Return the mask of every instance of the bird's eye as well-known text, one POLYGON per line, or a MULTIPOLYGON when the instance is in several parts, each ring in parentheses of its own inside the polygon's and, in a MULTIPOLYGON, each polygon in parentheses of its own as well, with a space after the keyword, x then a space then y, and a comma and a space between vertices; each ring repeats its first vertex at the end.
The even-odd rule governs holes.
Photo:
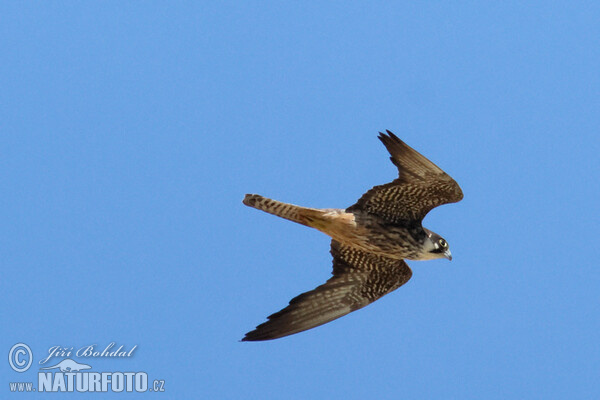
POLYGON ((443 239, 439 239, 439 243, 441 247, 446 248, 448 246, 447 242, 443 239))

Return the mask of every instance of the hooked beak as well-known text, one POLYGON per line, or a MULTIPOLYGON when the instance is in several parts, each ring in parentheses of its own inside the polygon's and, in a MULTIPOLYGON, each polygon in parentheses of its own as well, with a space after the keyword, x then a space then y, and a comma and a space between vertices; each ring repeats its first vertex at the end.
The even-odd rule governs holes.
POLYGON ((446 258, 451 261, 452 260, 452 256, 450 251, 449 249, 444 252, 445 259, 446 258))

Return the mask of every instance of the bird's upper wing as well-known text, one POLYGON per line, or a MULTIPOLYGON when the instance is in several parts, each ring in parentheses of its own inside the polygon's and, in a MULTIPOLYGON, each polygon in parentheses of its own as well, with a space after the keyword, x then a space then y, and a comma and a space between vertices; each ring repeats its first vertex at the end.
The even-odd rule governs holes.
POLYGON ((408 281, 412 275, 412 271, 404 261, 391 259, 360 251, 332 240, 331 247, 331 253, 333 257, 333 276, 324 284, 310 291, 304 293, 292 299, 287 307, 268 317, 268 321, 256 327, 256 329, 246 334, 242 341, 256 341, 274 339, 297 333, 324 324, 370 304, 384 295, 396 289, 408 281))
POLYGON ((430 210, 442 204, 458 202, 463 198, 463 194, 459 186, 451 177, 425 157, 410 147, 388 130, 386 134, 380 133, 379 138, 386 147, 391 155, 390 159, 397 167, 399 171, 399 177, 390 183, 373 187, 360 198, 357 203, 346 210, 350 212, 360 210, 377 215, 391 222, 398 223, 410 221, 421 221, 430 210))

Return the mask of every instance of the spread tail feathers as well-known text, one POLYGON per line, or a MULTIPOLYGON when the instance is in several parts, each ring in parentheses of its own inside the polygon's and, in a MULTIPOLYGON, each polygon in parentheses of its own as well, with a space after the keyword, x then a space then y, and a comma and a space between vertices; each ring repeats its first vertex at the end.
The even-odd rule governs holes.
POLYGON ((266 212, 307 226, 319 229, 321 224, 323 224, 324 210, 303 207, 274 200, 255 194, 246 194, 243 203, 246 205, 266 212))

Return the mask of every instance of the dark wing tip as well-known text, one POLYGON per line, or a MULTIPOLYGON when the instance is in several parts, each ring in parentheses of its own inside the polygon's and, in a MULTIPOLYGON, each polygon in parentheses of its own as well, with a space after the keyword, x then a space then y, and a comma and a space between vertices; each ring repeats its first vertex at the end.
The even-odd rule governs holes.
POLYGON ((285 315, 285 311, 290 309, 286 308, 268 317, 267 321, 257 326, 254 330, 247 332, 241 340, 242 342, 251 341, 263 341, 276 339, 298 333, 299 331, 294 329, 290 329, 290 321, 284 318, 284 320, 277 320, 276 318, 281 315, 285 315))
POLYGON ((403 141, 390 131, 386 129, 386 133, 379 132, 379 136, 378 137, 384 145, 388 151, 390 155, 390 159, 395 166, 400 170, 406 170, 405 166, 402 162, 402 158, 409 157, 416 152, 403 141))
POLYGON ((388 135, 388 137, 396 141, 402 142, 396 135, 389 130, 386 130, 386 132, 388 135))
POLYGON ((387 134, 380 132, 378 137, 387 149, 389 153, 393 156, 399 154, 401 154, 411 148, 407 144, 390 131, 386 130, 387 134))
POLYGON ((279 336, 259 335, 249 335, 253 332, 249 332, 239 341, 242 342, 263 342, 267 340, 279 339, 279 336))
POLYGON ((401 179, 403 174, 408 174, 422 177, 427 173, 432 173, 436 175, 445 174, 440 168, 424 156, 400 139, 390 131, 386 130, 386 134, 380 132, 379 138, 385 146, 391 156, 390 159, 394 165, 398 168, 401 179))
POLYGON ((379 134, 378 138, 386 145, 396 143, 400 144, 404 144, 404 142, 400 139, 393 133, 389 130, 386 130, 386 133, 379 132, 379 134))
MULTIPOLYGON (((272 316, 267 317, 267 321, 260 324, 256 326, 254 330, 247 332, 241 340, 242 342, 251 341, 256 341, 267 340, 275 338, 273 327, 270 325, 274 324, 271 321, 274 315, 270 315, 272 316)), ((283 311, 282 309, 279 313, 283 311)))
POLYGON ((260 341, 272 339, 272 337, 269 337, 260 331, 260 326, 256 326, 258 327, 254 330, 246 333, 244 337, 240 340, 241 342, 254 341, 260 341))
POLYGON ((252 335, 250 335, 253 331, 252 332, 248 332, 240 341, 240 342, 244 342, 255 341, 268 340, 266 339, 261 339, 256 337, 252 337, 252 335))

